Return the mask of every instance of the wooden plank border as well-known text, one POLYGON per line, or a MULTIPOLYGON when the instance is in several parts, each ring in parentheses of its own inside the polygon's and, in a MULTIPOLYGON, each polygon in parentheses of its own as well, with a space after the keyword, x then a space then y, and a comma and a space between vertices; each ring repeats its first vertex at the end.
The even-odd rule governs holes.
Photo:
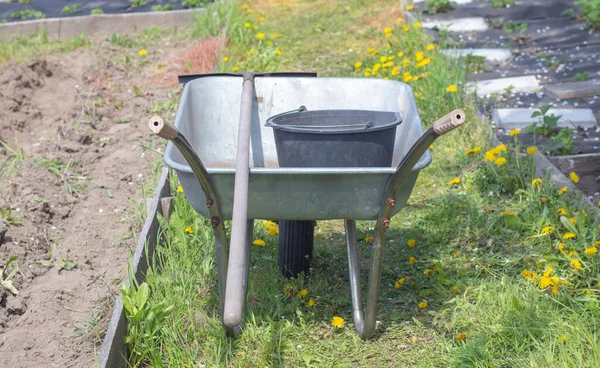
MULTIPOLYGON (((132 260, 135 277, 138 283, 142 283, 145 279, 148 268, 148 259, 151 258, 156 248, 158 237, 159 223, 157 214, 163 215, 163 210, 162 199, 170 197, 170 177, 168 168, 163 168, 154 196, 148 208, 148 214, 143 228, 140 234, 132 260)), ((127 368, 127 348, 123 341, 127 331, 125 314, 120 294, 116 298, 115 304, 106 335, 103 342, 98 360, 98 365, 102 368, 127 368)), ((129 280, 125 281, 129 284, 129 280)))

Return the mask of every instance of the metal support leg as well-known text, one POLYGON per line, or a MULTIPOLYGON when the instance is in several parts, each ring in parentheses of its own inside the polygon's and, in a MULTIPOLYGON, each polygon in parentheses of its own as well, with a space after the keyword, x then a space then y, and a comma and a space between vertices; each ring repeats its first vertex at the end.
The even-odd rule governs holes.
POLYGON ((372 246, 372 253, 367 293, 366 310, 363 318, 361 290, 360 287, 360 264, 358 260, 357 248, 356 227, 354 220, 345 220, 346 238, 348 257, 352 304, 353 320, 356 330, 362 339, 366 339, 372 336, 375 332, 378 300, 379 296, 381 276, 381 269, 383 257, 385 237, 385 229, 382 222, 378 221, 374 239, 372 246))

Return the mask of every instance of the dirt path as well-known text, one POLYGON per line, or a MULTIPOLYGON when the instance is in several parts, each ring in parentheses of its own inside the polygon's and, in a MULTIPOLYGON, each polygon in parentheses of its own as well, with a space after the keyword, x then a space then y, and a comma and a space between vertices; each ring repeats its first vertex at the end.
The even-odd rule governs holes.
MULTIPOLYGON (((124 50, 101 44, 99 50, 83 49, 62 56, 28 61, 22 64, 11 63, 0 66, 0 139, 13 149, 22 148, 25 160, 15 160, 16 166, 11 175, 2 177, 0 187, 0 207, 8 224, 0 224, 0 266, 16 255, 19 271, 13 280, 19 296, 0 290, 0 367, 73 367, 94 366, 97 353, 121 279, 126 273, 127 259, 143 216, 141 203, 145 195, 150 195, 162 155, 155 151, 163 149, 163 144, 150 135, 146 128, 147 117, 156 112, 170 119, 177 104, 179 87, 174 76, 180 73, 185 57, 175 52, 185 48, 167 44, 153 50, 144 58, 135 50, 124 50)), ((184 65, 213 65, 219 43, 212 40, 213 54, 201 56, 209 61, 188 60, 184 65)), ((0 161, 12 162, 10 149, 0 149, 0 161)), ((210 70, 196 69, 192 72, 206 72, 210 70)))

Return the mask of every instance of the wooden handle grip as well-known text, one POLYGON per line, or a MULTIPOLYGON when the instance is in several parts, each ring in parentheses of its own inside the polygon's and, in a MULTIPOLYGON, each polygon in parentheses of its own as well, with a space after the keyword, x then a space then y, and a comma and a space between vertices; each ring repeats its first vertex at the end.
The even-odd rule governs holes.
POLYGON ((177 137, 179 132, 177 128, 170 124, 164 122, 160 116, 153 116, 149 121, 148 125, 151 131, 162 138, 169 140, 173 140, 177 137))
POLYGON ((465 123, 466 117, 464 111, 460 109, 456 109, 444 116, 433 123, 433 129, 438 135, 442 135, 452 130, 461 125, 465 123))

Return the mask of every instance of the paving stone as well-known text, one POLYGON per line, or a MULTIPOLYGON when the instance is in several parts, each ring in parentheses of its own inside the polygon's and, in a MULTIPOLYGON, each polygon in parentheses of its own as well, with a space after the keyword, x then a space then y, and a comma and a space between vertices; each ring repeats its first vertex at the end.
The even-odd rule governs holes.
POLYGON ((521 92, 532 93, 540 89, 540 85, 537 79, 534 75, 504 78, 469 82, 466 87, 469 90, 477 89, 477 97, 484 97, 489 94, 500 93, 504 92, 512 85, 512 93, 521 92))
POLYGON ((500 49, 482 48, 481 49, 475 48, 471 48, 467 49, 444 49, 439 51, 447 55, 452 56, 462 57, 471 54, 475 56, 481 56, 485 57, 487 61, 500 63, 509 60, 512 56, 512 55, 509 49, 505 49, 499 48, 500 49))
POLYGON ((475 32, 487 30, 488 26, 483 17, 473 17, 471 18, 459 18, 451 20, 444 20, 428 22, 423 23, 422 26, 425 28, 436 28, 450 31, 455 32, 475 32))
POLYGON ((587 97, 600 95, 600 82, 596 81, 590 81, 586 82, 578 82, 558 84, 550 84, 544 86, 544 91, 552 97, 562 99, 587 97))
MULTIPOLYGON (((528 109, 522 108, 503 108, 492 110, 492 119, 499 128, 510 129, 522 129, 529 125, 539 121, 538 117, 531 118, 532 113, 537 110, 532 108, 528 109)), ((553 114, 556 116, 562 116, 558 123, 558 127, 566 127, 573 128, 579 126, 586 128, 597 126, 597 121, 591 109, 586 108, 578 109, 555 109, 553 108, 548 111, 548 114, 553 114)))

